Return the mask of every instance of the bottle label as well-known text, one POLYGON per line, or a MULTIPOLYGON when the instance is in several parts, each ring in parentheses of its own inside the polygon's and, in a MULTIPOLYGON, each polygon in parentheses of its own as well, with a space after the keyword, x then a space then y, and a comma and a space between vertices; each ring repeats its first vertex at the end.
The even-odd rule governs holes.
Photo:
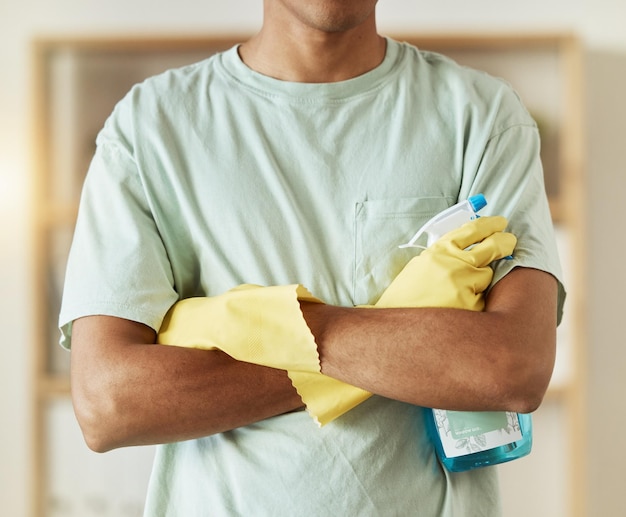
POLYGON ((433 411, 438 432, 441 439, 444 451, 447 457, 452 458, 483 451, 510 444, 522 439, 522 435, 518 415, 513 412, 463 412, 434 409, 433 411))

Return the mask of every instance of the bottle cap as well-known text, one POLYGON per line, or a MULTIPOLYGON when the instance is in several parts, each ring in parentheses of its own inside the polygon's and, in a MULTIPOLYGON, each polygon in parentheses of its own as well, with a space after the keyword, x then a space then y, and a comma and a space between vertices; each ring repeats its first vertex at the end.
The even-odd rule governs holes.
POLYGON ((482 193, 470 197, 468 198, 468 202, 469 202, 474 212, 477 212, 483 208, 487 205, 487 202, 485 197, 482 193))

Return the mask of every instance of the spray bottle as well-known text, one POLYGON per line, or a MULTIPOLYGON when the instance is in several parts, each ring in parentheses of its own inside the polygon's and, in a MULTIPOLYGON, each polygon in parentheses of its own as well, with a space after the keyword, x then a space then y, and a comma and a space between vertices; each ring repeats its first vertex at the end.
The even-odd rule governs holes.
MULTIPOLYGON (((530 453, 532 446, 532 420, 530 415, 511 412, 464 412, 425 408, 425 417, 428 434, 441 461, 449 471, 459 472, 485 466, 494 465, 517 459, 530 453)), ((484 195, 477 194, 442 211, 426 223, 407 244, 400 246, 425 248, 433 243, 444 234, 478 217, 477 212, 487 205, 484 195), (427 243, 424 247, 416 243, 423 234, 427 235, 427 243)))

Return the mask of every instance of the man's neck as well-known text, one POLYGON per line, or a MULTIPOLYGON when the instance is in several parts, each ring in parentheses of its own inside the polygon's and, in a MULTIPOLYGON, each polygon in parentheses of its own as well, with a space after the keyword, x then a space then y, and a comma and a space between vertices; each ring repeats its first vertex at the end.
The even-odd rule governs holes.
POLYGON ((244 63, 257 72, 277 79, 296 82, 317 83, 335 82, 349 79, 363 74, 377 67, 384 59, 386 48, 386 40, 377 34, 373 12, 366 20, 354 27, 339 31, 325 31, 291 19, 288 24, 279 19, 267 18, 260 32, 240 47, 239 52, 244 63))

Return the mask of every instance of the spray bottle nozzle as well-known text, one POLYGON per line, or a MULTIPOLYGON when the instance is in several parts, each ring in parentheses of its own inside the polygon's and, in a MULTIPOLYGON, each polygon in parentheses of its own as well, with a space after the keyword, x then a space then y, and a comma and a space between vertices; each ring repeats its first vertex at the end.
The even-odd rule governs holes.
POLYGON ((486 206, 487 202, 485 196, 481 193, 475 195, 468 198, 468 202, 472 208, 472 210, 476 213, 486 206))
POLYGON ((486 197, 482 194, 477 194, 463 201, 456 204, 444 210, 432 218, 420 228, 409 242, 400 246, 400 248, 415 247, 424 249, 433 243, 444 234, 478 217, 477 212, 487 205, 486 197), (426 246, 415 243, 424 233, 428 236, 426 246))

